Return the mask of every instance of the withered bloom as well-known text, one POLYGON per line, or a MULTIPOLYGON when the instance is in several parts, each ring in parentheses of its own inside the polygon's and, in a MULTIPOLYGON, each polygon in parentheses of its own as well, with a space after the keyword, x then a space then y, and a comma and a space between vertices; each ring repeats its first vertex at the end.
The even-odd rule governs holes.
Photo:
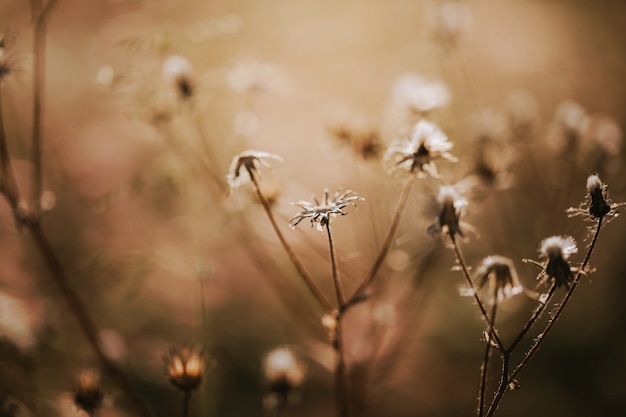
POLYGON ((587 180, 587 190, 590 198, 589 213, 592 217, 601 218, 608 214, 612 209, 607 201, 606 190, 606 186, 602 184, 600 178, 596 175, 590 175, 587 180))
POLYGON ((172 385, 184 392, 190 392, 198 388, 202 382, 206 367, 206 363, 200 348, 196 347, 192 348, 187 347, 183 347, 179 349, 171 348, 169 354, 162 359, 164 360, 167 374, 172 385))
POLYGON ((348 214, 342 210, 349 206, 356 207, 356 201, 361 200, 363 202, 364 198, 357 195, 353 195, 353 191, 349 190, 341 194, 337 191, 331 200, 329 196, 329 192, 326 188, 321 203, 313 196, 313 202, 301 201, 293 203, 303 209, 294 216, 290 222, 290 226, 293 228, 306 218, 309 218, 312 226, 317 224, 318 230, 323 230, 323 228, 329 224, 332 218, 339 215, 343 216, 348 214))
POLYGON ((557 287, 564 286, 568 288, 574 277, 571 266, 568 261, 569 257, 578 251, 576 243, 571 236, 551 236, 542 241, 539 251, 539 255, 542 260, 543 269, 540 275, 540 279, 553 281, 557 287))
POLYGON ((182 99, 190 99, 193 95, 195 88, 195 80, 193 70, 188 60, 180 55, 172 55, 164 61, 162 69, 162 74, 165 81, 173 85, 182 99))
POLYGON ((497 302, 522 292, 523 288, 520 283, 512 260, 502 256, 494 255, 486 258, 482 261, 475 273, 475 277, 479 288, 487 287, 488 293, 491 298, 492 302, 497 302))
POLYGON ((457 235, 464 236, 460 226, 460 217, 465 206, 467 206, 467 200, 460 196, 453 186, 440 186, 437 198, 438 208, 438 213, 435 223, 428 228, 428 233, 433 234, 443 233, 452 236, 457 235))
POLYGON ((95 370, 87 369, 81 371, 76 378, 74 390, 74 402, 77 407, 85 412, 90 416, 94 416, 97 410, 99 410, 102 406, 104 395, 102 388, 99 374, 95 370))
POLYGON ((300 387, 302 384, 306 375, 306 370, 304 366, 298 359, 292 349, 288 347, 280 347, 273 350, 265 357, 264 364, 264 374, 270 393, 286 396, 292 391, 300 387))
POLYGON ((260 166, 271 170, 271 166, 267 161, 272 159, 279 161, 283 160, 280 156, 266 152, 251 150, 247 150, 236 155, 231 162, 227 176, 227 181, 231 189, 235 189, 244 184, 252 181, 251 175, 258 175, 260 166))

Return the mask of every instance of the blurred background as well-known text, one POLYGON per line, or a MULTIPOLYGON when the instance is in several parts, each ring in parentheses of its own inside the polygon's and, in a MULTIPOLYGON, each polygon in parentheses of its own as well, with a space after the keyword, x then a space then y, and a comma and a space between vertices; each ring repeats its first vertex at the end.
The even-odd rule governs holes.
MULTIPOLYGON (((470 298, 460 296, 463 279, 444 240, 425 233, 437 214, 431 208, 439 183, 456 184, 469 201, 464 220, 476 229, 462 244, 469 264, 475 267, 485 256, 497 254, 513 258, 524 286, 534 289, 537 270, 520 259, 536 257, 541 239, 556 234, 574 235, 580 247, 573 264, 581 262, 589 242, 588 223, 581 217, 568 219, 565 210, 584 201, 586 176, 598 172, 615 202, 626 201, 622 131, 626 118, 626 36, 626 5, 621 1, 403 1, 319 1, 60 0, 48 27, 43 123, 46 214, 42 226, 98 328, 104 350, 123 368, 157 417, 179 414, 181 397, 168 382, 162 359, 172 345, 201 345, 214 363, 191 403, 191 416, 272 416, 264 406, 263 357, 276 346, 291 345, 306 367, 307 378, 282 415, 325 416, 333 414, 333 353, 321 320, 323 313, 290 264, 249 184, 229 192, 225 177, 233 155, 250 148, 275 153, 285 160, 263 171, 262 184, 285 235, 321 287, 333 299, 326 237, 306 222, 290 231, 288 221, 299 209, 289 203, 321 196, 323 188, 353 190, 366 199, 333 224, 341 275, 349 294, 356 288, 377 254, 402 187, 402 179, 387 174, 381 157, 388 145, 423 116, 438 123, 453 143, 459 163, 438 162, 441 179, 424 178, 413 188, 391 251, 375 283, 373 298, 353 309, 345 319, 346 355, 351 373, 355 416, 454 416, 474 414, 483 349, 481 316, 470 298)), ((617 415, 626 412, 626 336, 624 220, 618 217, 604 228, 590 263, 597 271, 583 280, 569 307, 532 362, 519 376, 520 390, 505 395, 498 416, 617 415)), ((9 205, 0 203, 0 394, 5 404, 19 404, 18 416, 82 416, 72 402, 73 377, 82 369, 100 366, 49 277, 48 269, 27 234, 17 229, 9 205)), ((0 1, 0 31, 6 40, 0 62, 12 71, 1 79, 4 122, 18 182, 28 196, 32 118, 32 24, 28 1, 0 1)), ((514 337, 537 302, 520 294, 501 306, 498 327, 504 339, 514 337)), ((119 390, 103 375, 106 401, 101 416, 131 416, 119 390)), ((497 387, 499 365, 494 360, 491 390, 497 387)))

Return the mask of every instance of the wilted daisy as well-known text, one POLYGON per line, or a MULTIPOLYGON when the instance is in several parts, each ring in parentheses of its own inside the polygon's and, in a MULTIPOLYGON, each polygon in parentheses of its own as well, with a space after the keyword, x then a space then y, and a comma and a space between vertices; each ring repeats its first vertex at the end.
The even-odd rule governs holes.
POLYGON ((487 287, 486 291, 490 298, 491 302, 497 302, 522 292, 523 288, 520 283, 512 260, 502 256, 494 255, 485 258, 477 269, 474 276, 479 288, 483 288, 487 287))
POLYGON ((227 181, 231 189, 237 189, 242 185, 252 181, 251 175, 259 175, 259 168, 263 167, 264 168, 271 169, 271 165, 267 162, 270 160, 282 161, 283 159, 279 156, 271 153, 253 150, 247 150, 236 155, 231 162, 227 176, 227 181))
POLYGON ((168 378, 171 384, 182 391, 188 393, 198 388, 202 382, 206 367, 206 362, 200 348, 196 347, 192 348, 187 347, 183 347, 179 349, 171 348, 169 354, 163 357, 168 378))
POLYGON ((421 120, 415 124, 409 137, 392 142, 384 156, 384 161, 390 172, 401 170, 407 171, 412 174, 423 176, 427 173, 434 177, 438 177, 438 173, 434 161, 441 158, 456 162, 458 160, 448 152, 453 146, 441 129, 434 123, 425 120, 421 120))
POLYGON ((339 215, 342 216, 349 214, 342 210, 349 206, 356 207, 356 201, 361 200, 363 202, 364 198, 354 194, 351 189, 341 194, 338 190, 331 200, 328 189, 325 189, 321 203, 313 196, 313 202, 299 201, 293 204, 302 208, 303 210, 297 213, 290 221, 290 226, 293 228, 299 224, 304 219, 310 219, 312 227, 315 224, 319 230, 323 230, 323 228, 329 224, 332 218, 339 215))
POLYGON ((570 236, 552 236, 542 240, 539 252, 539 256, 542 261, 540 264, 543 268, 539 278, 542 282, 549 281, 554 282, 557 287, 564 286, 568 288, 574 277, 572 270, 568 260, 572 254, 577 253, 578 249, 575 240, 570 236))
POLYGON ((74 394, 74 404, 80 409, 86 412, 90 416, 95 416, 97 410, 99 410, 102 406, 104 398, 104 393, 101 386, 100 377, 97 371, 89 369, 80 371, 75 381, 74 394))
POLYGON ((463 210, 468 204, 467 200, 461 196, 453 186, 441 185, 436 200, 438 205, 437 209, 438 211, 435 223, 428 228, 428 233, 435 235, 441 233, 447 234, 453 237, 457 234, 461 236, 464 236, 460 226, 461 220, 460 220, 463 210))

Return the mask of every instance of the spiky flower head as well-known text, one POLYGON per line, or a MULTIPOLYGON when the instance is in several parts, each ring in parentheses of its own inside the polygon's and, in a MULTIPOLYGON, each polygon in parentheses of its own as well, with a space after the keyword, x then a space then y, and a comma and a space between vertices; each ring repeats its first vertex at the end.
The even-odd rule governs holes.
POLYGON ((457 234, 463 237, 464 235, 460 226, 460 220, 463 210, 468 204, 467 200, 460 195, 453 186, 441 185, 437 197, 438 211, 435 223, 428 228, 428 232, 431 234, 445 233, 453 237, 457 234))
POLYGON ((168 378, 172 385, 184 392, 190 392, 198 388, 202 382, 206 367, 206 363, 201 348, 197 347, 191 348, 186 346, 181 348, 171 348, 169 354, 164 356, 163 358, 168 378))
POLYGON ((607 202, 606 187, 597 175, 593 174, 587 178, 586 188, 590 199, 590 203, 588 211, 591 216, 595 218, 601 218, 608 214, 611 210, 609 203, 607 202))
POLYGON ((574 277, 571 267, 568 260, 572 254, 577 253, 578 249, 575 240, 570 236, 551 236, 542 241, 539 251, 539 255, 543 262, 543 269, 540 275, 540 279, 553 281, 557 287, 564 286, 568 288, 574 277))
POLYGON ((522 292, 523 288, 520 283, 512 260, 502 256, 495 255, 485 258, 474 274, 479 288, 487 287, 487 290, 492 302, 497 302, 522 292))
POLYGON ((231 189, 238 189, 241 185, 252 182, 253 176, 260 176, 259 170, 261 167, 266 168, 271 170, 271 166, 268 161, 271 160, 282 161, 283 159, 279 156, 271 153, 253 150, 247 150, 236 155, 231 162, 227 176, 227 181, 231 189))
POLYGON ((90 369, 85 369, 78 374, 75 381, 74 392, 74 404, 80 409, 86 412, 90 416, 95 415, 96 411, 101 408, 104 398, 104 393, 102 389, 99 373, 97 371, 90 369))
POLYGON ((434 161, 438 159, 445 159, 455 162, 458 160, 448 152, 453 146, 441 129, 435 124, 426 120, 421 120, 415 124, 409 137, 397 140, 391 143, 384 157, 384 162, 389 168, 389 172, 395 172, 399 170, 407 171, 412 174, 416 174, 423 177, 427 173, 434 177, 439 177, 434 161))
POLYGON ((343 193, 337 191, 331 200, 328 189, 325 189, 321 203, 313 196, 313 202, 303 201, 299 201, 293 204, 302 208, 303 210, 297 213, 290 221, 290 226, 293 228, 306 218, 310 219, 312 226, 316 225, 318 230, 324 230, 324 227, 330 224, 332 218, 338 216, 343 216, 349 214, 342 210, 349 206, 356 207, 356 201, 361 200, 363 202, 364 198, 355 194, 350 190, 343 193))

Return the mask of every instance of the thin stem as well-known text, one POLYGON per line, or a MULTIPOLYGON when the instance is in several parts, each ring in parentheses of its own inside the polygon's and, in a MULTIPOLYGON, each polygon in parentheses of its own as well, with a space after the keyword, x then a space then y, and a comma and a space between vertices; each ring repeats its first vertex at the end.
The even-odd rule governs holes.
POLYGON ((493 324, 489 318, 485 308, 479 297, 472 280, 470 273, 457 240, 454 234, 449 234, 452 242, 457 260, 462 268, 463 274, 472 293, 474 298, 478 305, 482 315, 488 327, 488 334, 492 335, 497 345, 498 349, 502 351, 504 350, 504 346, 502 342, 494 328, 493 324))
MULTIPOLYGON (((491 341, 492 335, 490 332, 487 336, 485 351, 481 368, 481 377, 479 393, 479 406, 478 413, 479 417, 483 417, 484 413, 486 390, 488 371, 492 345, 491 341)), ((497 288, 494 292, 494 303, 492 307, 491 314, 491 321, 495 326, 498 303, 497 294, 497 288)))
POLYGON ((284 237, 277 224, 270 205, 260 188, 258 181, 253 171, 248 168, 248 172, 254 186, 256 194, 260 201, 278 238, 291 261, 305 282, 307 286, 316 299, 320 304, 324 310, 329 311, 333 310, 332 304, 328 300, 305 269, 284 237))
POLYGON ((83 302, 71 286, 60 262, 38 222, 34 221, 25 221, 24 224, 30 231, 36 245, 47 264, 54 282, 65 300, 72 314, 77 321, 89 344, 105 370, 113 377, 119 387, 125 394, 131 406, 137 415, 144 417, 151 417, 152 415, 135 391, 131 383, 115 362, 110 359, 102 349, 96 327, 88 313, 83 302))
POLYGON ((504 352, 503 367, 502 376, 498 390, 487 412, 486 417, 493 416, 499 405, 508 385, 514 382, 516 377, 532 358, 561 315, 572 296, 589 262, 592 253, 596 245, 603 222, 603 218, 598 218, 597 226, 591 243, 588 249, 584 259, 567 293, 557 308, 554 314, 547 324, 545 328, 536 339, 534 343, 514 370, 509 374, 510 359, 511 353, 510 349, 504 352))
POLYGON ((188 417, 189 415, 189 406, 191 395, 191 391, 187 390, 183 392, 182 405, 182 417, 188 417))
POLYGON ((345 305, 345 298, 342 286, 337 270, 337 264, 336 257, 333 240, 329 223, 326 223, 326 228, 329 244, 329 248, 331 264, 333 284, 334 286, 339 308, 341 311, 345 305))
POLYGON ((546 300, 537 307, 530 318, 507 349, 511 353, 519 343, 534 324, 539 317, 540 317, 556 291, 556 283, 553 283, 549 290, 546 300))
POLYGON ((350 413, 349 401, 348 378, 346 370, 345 357, 343 349, 343 340, 341 318, 338 318, 335 336, 335 340, 333 345, 336 352, 336 363, 334 375, 334 383, 336 407, 338 417, 349 417, 350 413))
POLYGON ((400 218, 405 206, 413 184, 414 184, 416 177, 415 175, 411 175, 405 182, 404 186, 398 201, 395 211, 379 252, 368 274, 350 298, 346 304, 346 307, 348 307, 356 302, 360 299, 364 292, 373 282, 379 270, 391 247, 392 241, 399 223, 400 218))

